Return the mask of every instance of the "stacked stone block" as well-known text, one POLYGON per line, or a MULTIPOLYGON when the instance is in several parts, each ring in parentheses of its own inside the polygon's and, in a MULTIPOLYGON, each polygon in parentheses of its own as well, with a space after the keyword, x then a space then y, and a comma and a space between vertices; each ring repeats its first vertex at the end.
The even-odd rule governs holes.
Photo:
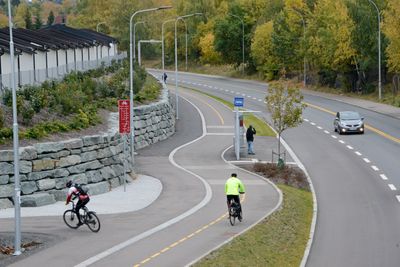
MULTIPOLYGON (((66 196, 66 190, 65 185, 68 180, 87 185, 90 194, 94 195, 104 193, 122 184, 126 176, 124 170, 132 172, 129 144, 125 146, 127 150, 123 154, 124 144, 124 138, 118 133, 108 133, 110 134, 89 136, 60 142, 40 143, 28 147, 20 148, 21 206, 40 206, 64 200, 66 196)), ((175 118, 173 108, 169 101, 167 92, 163 91, 161 101, 148 105, 134 108, 135 146, 136 150, 166 139, 175 132, 175 118)), ((8 208, 13 206, 14 188, 13 150, 2 150, 0 154, 0 208, 8 208)), ((125 138, 128 142, 129 138, 125 138)))

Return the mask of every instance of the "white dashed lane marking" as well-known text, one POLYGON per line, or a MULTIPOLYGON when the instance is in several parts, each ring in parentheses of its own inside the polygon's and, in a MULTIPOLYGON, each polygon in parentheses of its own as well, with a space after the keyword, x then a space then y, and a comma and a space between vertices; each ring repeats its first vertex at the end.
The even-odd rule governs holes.
POLYGON ((379 168, 373 165, 372 164, 371 168, 376 171, 379 171, 379 168))
POLYGON ((332 138, 337 139, 337 136, 333 135, 332 136, 331 134, 332 138))
POLYGON ((346 143, 342 140, 339 140, 340 143, 344 144, 346 143))
POLYGON ((323 131, 325 132, 323 133, 330 134, 330 132, 326 130, 323 131))
POLYGON ((353 150, 353 147, 349 145, 347 145, 347 148, 351 150, 353 150))
POLYGON ((400 196, 398 195, 396 195, 397 200, 400 202, 400 196))
POLYGON ((363 159, 366 163, 370 163, 370 160, 367 158, 363 158, 363 159))
POLYGON ((314 122, 310 122, 311 125, 315 126, 316 124, 314 122))
POLYGON ((357 154, 359 156, 363 155, 359 152, 357 151, 354 153, 357 154))
POLYGON ((321 126, 317 126, 318 129, 322 130, 323 128, 321 126))
POLYGON ((388 180, 388 177, 384 174, 380 174, 380 177, 384 180, 388 180))
POLYGON ((388 184, 389 188, 393 191, 397 190, 396 189, 396 187, 392 184, 388 184))

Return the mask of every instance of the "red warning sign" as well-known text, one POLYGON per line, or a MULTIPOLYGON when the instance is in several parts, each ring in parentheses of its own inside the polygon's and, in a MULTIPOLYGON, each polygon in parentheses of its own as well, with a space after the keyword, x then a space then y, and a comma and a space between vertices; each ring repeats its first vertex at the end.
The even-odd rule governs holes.
POLYGON ((128 100, 118 100, 119 118, 119 132, 122 134, 129 134, 130 132, 130 101, 128 100))

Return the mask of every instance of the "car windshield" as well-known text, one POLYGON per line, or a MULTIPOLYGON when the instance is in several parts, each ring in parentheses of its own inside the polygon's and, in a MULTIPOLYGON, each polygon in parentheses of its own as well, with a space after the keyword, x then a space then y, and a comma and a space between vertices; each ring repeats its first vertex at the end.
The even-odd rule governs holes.
POLYGON ((360 120, 360 115, 356 112, 342 112, 341 115, 341 119, 346 120, 360 120))

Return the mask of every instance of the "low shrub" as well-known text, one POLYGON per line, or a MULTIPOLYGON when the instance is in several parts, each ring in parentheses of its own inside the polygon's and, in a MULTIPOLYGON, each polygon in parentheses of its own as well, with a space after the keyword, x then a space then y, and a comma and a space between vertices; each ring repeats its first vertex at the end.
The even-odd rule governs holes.
POLYGON ((3 109, 2 109, 0 105, 0 129, 4 127, 4 124, 5 122, 3 109))

